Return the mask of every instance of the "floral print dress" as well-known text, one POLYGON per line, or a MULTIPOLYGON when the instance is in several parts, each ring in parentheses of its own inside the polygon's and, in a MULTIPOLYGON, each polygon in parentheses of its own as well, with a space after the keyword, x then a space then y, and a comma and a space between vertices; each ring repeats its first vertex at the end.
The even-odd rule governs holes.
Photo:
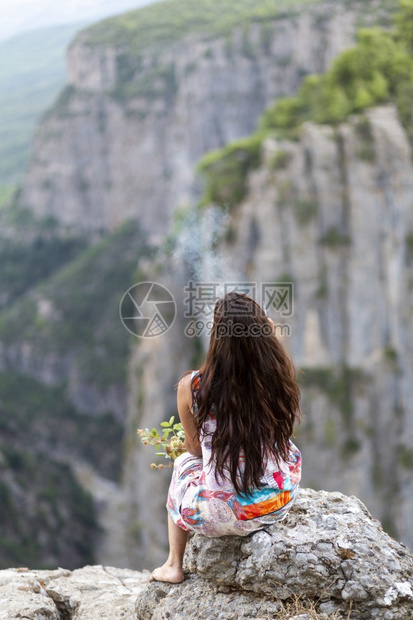
MULTIPOLYGON (((284 519, 293 504, 298 488, 301 476, 301 453, 290 440, 290 455, 288 461, 282 461, 278 464, 269 461, 262 480, 263 486, 259 489, 254 487, 247 496, 237 494, 230 480, 220 478, 216 481, 214 469, 208 465, 211 455, 211 435, 201 436, 202 457, 195 457, 185 452, 175 460, 173 473, 168 495, 167 508, 172 519, 183 530, 196 532, 209 537, 217 537, 227 535, 245 535, 284 519)), ((216 427, 215 416, 211 412, 204 426, 205 432, 212 433, 216 427)), ((193 383, 194 395, 199 385, 199 374, 193 383)), ((194 398, 194 415, 196 415, 196 398, 194 398)), ((242 472, 242 458, 239 465, 242 472)))

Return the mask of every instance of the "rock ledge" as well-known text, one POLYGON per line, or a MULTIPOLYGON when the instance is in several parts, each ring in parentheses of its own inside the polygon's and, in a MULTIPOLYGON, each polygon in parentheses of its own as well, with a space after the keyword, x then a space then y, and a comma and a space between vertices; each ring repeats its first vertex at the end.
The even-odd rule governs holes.
POLYGON ((411 620, 413 616, 413 554, 402 544, 391 538, 357 498, 335 493, 305 489, 300 491, 294 506, 285 521, 244 538, 230 537, 210 539, 195 535, 189 541, 185 562, 188 576, 182 584, 176 585, 149 582, 150 573, 99 566, 88 566, 72 572, 64 569, 48 571, 21 569, 0 570, 0 620, 274 620, 278 619, 309 620, 313 618, 343 620, 411 620), (291 603, 298 600, 300 604, 293 614, 291 603))
POLYGON ((129 620, 136 619, 134 608, 136 597, 146 586, 150 577, 150 572, 143 573, 130 570, 99 566, 87 566, 72 572, 61 568, 49 571, 44 570, 12 569, 0 571, 0 620, 129 620))
POLYGON ((190 578, 178 586, 151 583, 138 598, 136 608, 138 620, 194 619, 201 620, 248 620, 256 618, 288 617, 282 614, 284 604, 298 597, 303 604, 316 609, 322 617, 330 617, 372 620, 411 620, 413 616, 413 555, 406 547, 386 534, 377 520, 373 519, 365 506, 357 498, 335 493, 305 489, 300 491, 295 505, 284 522, 244 538, 224 537, 217 539, 206 539, 197 535, 191 539, 186 556, 186 567, 190 572, 190 578))

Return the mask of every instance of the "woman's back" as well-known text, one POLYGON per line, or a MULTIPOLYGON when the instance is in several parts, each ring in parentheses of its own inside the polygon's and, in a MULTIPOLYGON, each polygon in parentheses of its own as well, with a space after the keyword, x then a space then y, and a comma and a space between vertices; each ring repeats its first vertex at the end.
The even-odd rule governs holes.
MULTIPOLYGON (((237 492, 229 474, 221 475, 216 471, 212 450, 213 437, 217 427, 216 416, 212 410, 203 423, 200 441, 202 452, 201 459, 185 453, 176 462, 168 499, 168 509, 181 528, 196 531, 207 536, 238 535, 247 534, 284 518, 292 505, 301 477, 301 454, 293 443, 289 441, 289 460, 269 458, 263 471, 260 488, 256 487, 250 488, 247 494, 237 492)), ((197 415, 196 395, 202 379, 196 370, 192 375, 194 395, 193 402, 193 414, 197 415)), ((241 482, 245 464, 242 450, 238 463, 238 473, 241 482)))
MULTIPOLYGON (((261 478, 262 484, 278 490, 287 490, 296 485, 299 481, 301 469, 301 456, 299 451, 290 440, 290 454, 287 462, 279 456, 278 462, 273 458, 268 458, 265 468, 264 474, 261 478)), ((205 483, 213 489, 218 483, 216 479, 218 477, 220 488, 230 491, 235 491, 234 487, 228 477, 217 476, 213 465, 212 452, 212 437, 216 430, 216 417, 212 410, 203 425, 200 441, 202 448, 203 469, 205 472, 205 483)), ((196 395, 201 379, 198 371, 192 372, 194 395, 194 402, 193 409, 195 417, 197 412, 196 395)), ((243 450, 240 455, 238 467, 240 479, 242 478, 245 460, 243 450)))
POLYGON ((199 372, 203 379, 191 388, 196 394, 197 412, 188 428, 195 424, 195 433, 200 438, 212 412, 216 412, 216 431, 212 437, 211 449, 214 456, 214 468, 217 474, 225 478, 228 472, 236 492, 245 494, 252 488, 262 485, 264 455, 270 461, 289 461, 291 452, 290 438, 300 413, 300 391, 296 381, 294 364, 283 346, 274 333, 274 325, 268 318, 263 310, 253 299, 238 293, 229 293, 216 304, 209 348, 204 362, 199 372), (244 458, 240 476, 240 459, 244 458))

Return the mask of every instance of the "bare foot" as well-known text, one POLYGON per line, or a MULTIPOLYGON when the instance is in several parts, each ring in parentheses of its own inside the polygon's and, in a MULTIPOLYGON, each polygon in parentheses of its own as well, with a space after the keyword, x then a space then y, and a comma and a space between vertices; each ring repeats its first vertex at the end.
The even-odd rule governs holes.
POLYGON ((155 569, 152 573, 152 578, 157 581, 177 584, 182 582, 184 579, 184 574, 182 568, 172 566, 166 563, 160 567, 155 569))

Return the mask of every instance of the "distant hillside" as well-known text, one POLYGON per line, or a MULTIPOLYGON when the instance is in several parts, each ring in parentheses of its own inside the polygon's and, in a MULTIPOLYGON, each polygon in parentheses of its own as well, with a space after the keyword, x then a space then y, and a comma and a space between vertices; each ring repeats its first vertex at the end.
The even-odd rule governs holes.
POLYGON ((65 82, 65 50, 70 40, 86 22, 79 23, 38 30, 20 35, 0 43, 0 206, 7 187, 16 184, 21 178, 28 160, 30 149, 30 139, 36 124, 42 113, 50 106, 65 82))
POLYGON ((25 7, 21 1, 17 7, 12 4, 2 9, 2 19, 0 25, 0 207, 7 199, 22 177, 28 161, 34 129, 41 115, 51 106, 64 85, 66 77, 65 51, 70 41, 79 30, 94 21, 111 14, 149 3, 154 0, 95 0, 81 4, 72 0, 60 2, 58 8, 55 2, 43 0, 35 5, 29 1, 25 7), (18 29, 27 31, 13 35, 18 29), (61 24, 49 26, 54 22, 61 24), (74 22, 80 16, 82 20, 74 22), (7 38, 9 32, 13 38, 7 38))
POLYGON ((99 20, 106 16, 111 15, 133 8, 150 3, 152 0, 59 0, 59 2, 52 0, 15 0, 8 3, 2 3, 1 9, 2 19, 0 23, 0 40, 4 41, 24 32, 64 25, 69 25, 78 21, 80 15, 83 22, 91 22, 99 20))

